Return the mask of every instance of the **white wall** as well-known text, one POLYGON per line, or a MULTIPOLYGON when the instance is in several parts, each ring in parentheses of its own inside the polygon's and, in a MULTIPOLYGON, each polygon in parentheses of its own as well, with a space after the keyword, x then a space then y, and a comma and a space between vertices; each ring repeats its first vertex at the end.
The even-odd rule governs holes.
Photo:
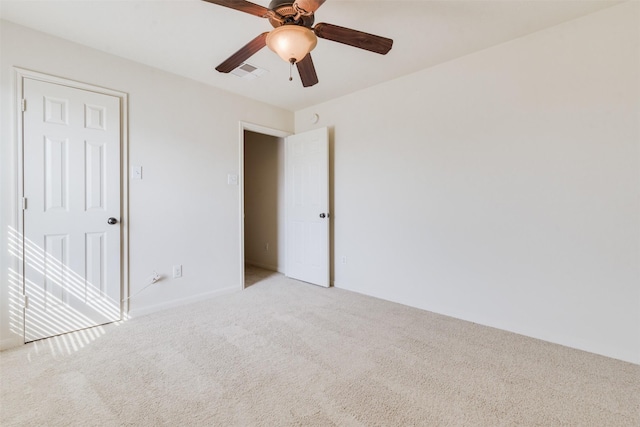
POLYGON ((336 286, 640 364, 640 48, 639 3, 630 2, 296 113, 296 133, 312 128, 309 118, 317 112, 322 120, 315 126, 333 126, 335 150, 334 221, 336 286))
POLYGON ((250 264, 277 271, 284 272, 284 244, 285 240, 284 227, 284 139, 257 133, 245 131, 244 164, 244 187, 245 197, 244 201, 245 221, 245 261, 250 264), (268 244, 268 249, 264 246, 268 244))
POLYGON ((1 20, 0 30, 1 88, 1 208, 1 306, 0 345, 5 347, 20 339, 9 329, 7 299, 10 271, 16 262, 8 253, 7 229, 16 224, 16 152, 13 65, 24 68, 126 92, 129 96, 129 164, 143 166, 143 181, 130 181, 130 281, 132 293, 138 291, 154 270, 170 278, 172 264, 183 264, 183 279, 165 279, 132 299, 131 308, 134 315, 170 305, 241 288, 241 276, 239 206, 239 186, 227 185, 227 173, 239 173, 239 121, 285 130, 293 129, 293 113, 233 95, 199 83, 21 27, 1 20))

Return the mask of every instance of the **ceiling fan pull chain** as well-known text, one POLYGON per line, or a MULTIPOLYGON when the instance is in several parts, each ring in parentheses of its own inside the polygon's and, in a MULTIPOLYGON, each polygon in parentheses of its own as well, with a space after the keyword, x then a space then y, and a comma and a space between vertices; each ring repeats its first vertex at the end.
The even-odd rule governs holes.
POLYGON ((293 80, 292 75, 292 69, 293 65, 296 61, 295 58, 291 58, 289 61, 290 65, 290 74, 289 81, 291 81, 293 80))

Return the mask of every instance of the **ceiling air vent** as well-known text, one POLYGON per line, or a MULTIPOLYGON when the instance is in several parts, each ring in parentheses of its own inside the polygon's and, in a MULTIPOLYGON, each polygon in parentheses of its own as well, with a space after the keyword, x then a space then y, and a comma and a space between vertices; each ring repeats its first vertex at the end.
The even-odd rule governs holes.
POLYGON ((254 66, 248 63, 243 63, 239 66, 230 72, 239 77, 244 79, 251 80, 255 79, 264 75, 269 72, 267 70, 254 66))

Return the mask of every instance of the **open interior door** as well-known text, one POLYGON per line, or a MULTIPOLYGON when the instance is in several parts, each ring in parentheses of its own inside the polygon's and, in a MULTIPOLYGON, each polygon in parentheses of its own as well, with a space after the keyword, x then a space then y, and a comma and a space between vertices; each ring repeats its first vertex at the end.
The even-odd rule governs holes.
POLYGON ((286 137, 285 163, 286 201, 286 276, 325 287, 330 287, 330 266, 329 173, 329 151, 328 130, 326 127, 286 137))

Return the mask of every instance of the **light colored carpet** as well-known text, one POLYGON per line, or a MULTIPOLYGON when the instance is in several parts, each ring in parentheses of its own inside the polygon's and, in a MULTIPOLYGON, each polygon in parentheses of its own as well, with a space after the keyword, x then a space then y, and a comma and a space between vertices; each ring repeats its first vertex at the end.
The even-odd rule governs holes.
POLYGON ((640 426, 640 366, 626 363, 333 288, 325 289, 287 279, 278 274, 266 274, 244 291, 94 330, 42 341, 1 353, 1 426, 116 426, 120 425, 221 426, 558 426, 640 426))

